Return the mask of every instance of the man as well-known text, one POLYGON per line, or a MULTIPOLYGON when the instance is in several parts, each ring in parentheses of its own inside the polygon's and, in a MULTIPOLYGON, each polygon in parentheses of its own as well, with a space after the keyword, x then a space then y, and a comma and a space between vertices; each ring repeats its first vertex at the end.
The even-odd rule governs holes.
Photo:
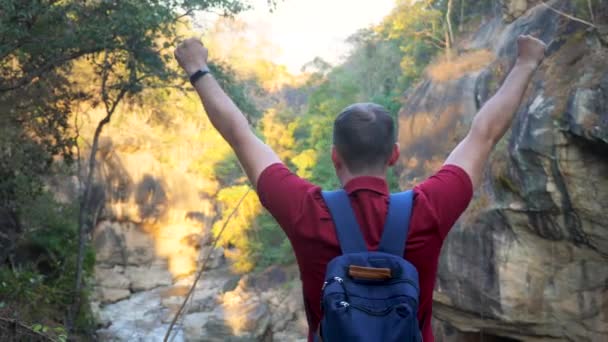
MULTIPOLYGON (((207 71, 207 50, 198 39, 187 39, 176 49, 175 54, 180 65, 189 75, 202 101, 211 122, 235 152, 250 181, 257 190, 261 202, 280 224, 292 244, 300 270, 309 329, 309 341, 318 327, 321 317, 320 302, 321 290, 327 263, 341 252, 330 215, 321 196, 321 189, 289 171, 273 151, 253 134, 245 117, 207 71)), ((543 59, 546 45, 531 36, 518 37, 518 57, 512 69, 499 90, 481 109, 474 119, 468 135, 457 145, 438 172, 414 188, 415 197, 407 243, 406 258, 419 270, 420 298, 418 317, 424 341, 433 341, 431 325, 432 296, 441 246, 449 230, 468 205, 474 190, 480 183, 484 167, 493 148, 509 127, 533 73, 543 59)), ((368 248, 373 251, 378 247, 387 210, 389 192, 386 180, 387 168, 397 163, 399 153, 393 120, 383 107, 373 104, 353 104, 339 114, 334 124, 332 158, 338 178, 349 196, 368 248)))

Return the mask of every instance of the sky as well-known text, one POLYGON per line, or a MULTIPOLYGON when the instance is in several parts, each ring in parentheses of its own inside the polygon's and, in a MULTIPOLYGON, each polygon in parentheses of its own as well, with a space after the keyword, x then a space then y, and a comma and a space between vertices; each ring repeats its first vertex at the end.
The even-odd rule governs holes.
POLYGON ((287 66, 289 71, 295 74, 299 73, 302 66, 318 56, 333 64, 337 63, 348 50, 348 45, 344 43, 345 39, 358 30, 379 23, 383 17, 387 15, 394 6, 395 0, 279 0, 276 9, 271 13, 268 8, 267 0, 250 0, 255 9, 239 15, 238 17, 248 23, 254 34, 258 32, 265 35, 270 42, 278 48, 276 53, 271 58, 273 62, 287 66))

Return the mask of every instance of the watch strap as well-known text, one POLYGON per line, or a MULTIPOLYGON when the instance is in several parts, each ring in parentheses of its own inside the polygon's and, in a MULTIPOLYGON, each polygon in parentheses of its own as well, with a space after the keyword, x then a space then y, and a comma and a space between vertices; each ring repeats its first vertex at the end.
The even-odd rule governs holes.
POLYGON ((211 71, 207 68, 202 68, 197 71, 189 77, 190 83, 193 85, 201 78, 207 74, 211 73, 209 72, 211 71))

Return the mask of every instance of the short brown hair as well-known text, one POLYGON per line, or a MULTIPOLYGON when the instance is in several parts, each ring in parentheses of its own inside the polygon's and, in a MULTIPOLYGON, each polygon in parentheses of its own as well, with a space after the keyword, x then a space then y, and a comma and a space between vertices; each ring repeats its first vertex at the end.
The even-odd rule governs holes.
POLYGON ((357 103, 347 107, 338 115, 334 122, 333 143, 350 172, 357 173, 373 170, 378 170, 385 166, 391 155, 396 137, 393 119, 389 113, 383 106, 372 103, 357 103))

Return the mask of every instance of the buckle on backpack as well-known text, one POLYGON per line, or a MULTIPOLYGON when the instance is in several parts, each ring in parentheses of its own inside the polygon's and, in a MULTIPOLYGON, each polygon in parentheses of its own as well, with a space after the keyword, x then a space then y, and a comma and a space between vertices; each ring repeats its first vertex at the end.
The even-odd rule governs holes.
POLYGON ((392 272, 390 268, 384 268, 366 267, 354 265, 350 265, 348 271, 349 276, 353 278, 359 279, 370 280, 387 280, 392 278, 392 272))

